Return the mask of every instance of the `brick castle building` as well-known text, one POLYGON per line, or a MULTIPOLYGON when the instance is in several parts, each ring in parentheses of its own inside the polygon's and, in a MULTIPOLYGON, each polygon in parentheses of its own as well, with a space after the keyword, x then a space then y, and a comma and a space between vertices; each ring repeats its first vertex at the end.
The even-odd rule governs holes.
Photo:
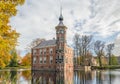
POLYGON ((63 23, 63 17, 61 13, 59 19, 59 24, 55 27, 56 31, 56 39, 42 41, 40 44, 33 48, 32 49, 32 70, 73 70, 73 52, 72 48, 71 48, 67 45, 66 36, 67 28, 63 23))

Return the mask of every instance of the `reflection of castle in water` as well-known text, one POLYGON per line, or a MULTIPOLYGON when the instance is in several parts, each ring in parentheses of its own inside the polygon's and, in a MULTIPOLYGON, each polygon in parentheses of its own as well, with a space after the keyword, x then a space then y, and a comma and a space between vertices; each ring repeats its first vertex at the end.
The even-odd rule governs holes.
POLYGON ((73 71, 68 71, 64 72, 66 71, 62 72, 64 71, 58 72, 44 71, 33 71, 32 74, 32 84, 74 84, 73 81, 73 71))
POLYGON ((96 72, 94 71, 75 71, 74 74, 74 84, 94 84, 93 81, 96 75, 96 72))

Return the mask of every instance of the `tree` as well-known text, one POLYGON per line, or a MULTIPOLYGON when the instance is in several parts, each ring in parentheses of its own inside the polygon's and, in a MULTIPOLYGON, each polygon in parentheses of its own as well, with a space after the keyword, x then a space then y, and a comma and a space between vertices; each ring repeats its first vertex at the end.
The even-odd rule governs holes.
POLYGON ((24 2, 24 0, 0 0, 0 66, 3 67, 4 67, 9 64, 10 58, 10 51, 15 48, 15 47, 17 44, 17 38, 19 37, 19 33, 18 33, 14 30, 13 30, 9 24, 9 21, 10 17, 15 16, 17 12, 16 6, 20 5, 18 4, 22 5, 24 2))
POLYGON ((111 61, 112 51, 114 47, 114 44, 112 43, 110 44, 108 44, 106 50, 107 50, 107 54, 109 58, 109 65, 111 65, 111 61))
POLYGON ((31 64, 31 55, 32 54, 28 53, 23 57, 22 61, 22 65, 26 66, 30 66, 31 64))
POLYGON ((105 43, 101 41, 97 40, 94 44, 94 50, 98 57, 99 62, 99 66, 102 66, 102 62, 101 58, 104 54, 104 51, 105 43))
POLYGON ((90 50, 89 50, 91 45, 92 39, 92 35, 88 36, 87 35, 83 35, 81 38, 81 42, 82 44, 81 45, 82 49, 81 50, 81 54, 83 57, 83 63, 86 59, 87 61, 86 57, 88 52, 90 52, 90 50))
MULTIPOLYGON (((86 57, 88 52, 90 52, 90 48, 92 41, 92 36, 90 35, 91 36, 84 35, 80 36, 79 34, 75 34, 74 39, 73 37, 74 45, 74 49, 76 58, 80 58, 77 56, 81 56, 81 59, 82 63, 80 64, 84 63, 86 57)), ((78 60, 75 61, 78 62, 78 60)), ((78 63, 77 62, 77 64, 78 64, 78 63)))
POLYGON ((30 50, 34 47, 41 43, 43 41, 45 41, 45 39, 41 38, 43 39, 39 38, 37 38, 33 40, 27 47, 28 50, 30 50))
POLYGON ((17 57, 18 59, 16 51, 14 48, 11 52, 11 54, 12 58, 11 58, 9 66, 11 67, 15 67, 18 66, 18 62, 17 57))
POLYGON ((75 61, 76 59, 76 64, 78 64, 78 56, 81 56, 79 55, 80 51, 80 42, 79 44, 80 35, 79 34, 75 34, 73 39, 74 45, 74 56, 76 56, 75 59, 76 57, 75 61))
POLYGON ((118 65, 118 61, 116 56, 112 55, 111 56, 111 65, 118 65))

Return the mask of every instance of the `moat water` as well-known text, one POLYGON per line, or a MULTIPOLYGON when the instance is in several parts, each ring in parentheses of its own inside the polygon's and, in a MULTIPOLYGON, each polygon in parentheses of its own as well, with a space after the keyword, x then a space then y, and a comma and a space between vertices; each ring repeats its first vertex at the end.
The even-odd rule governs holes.
POLYGON ((102 70, 86 71, 78 71, 70 72, 72 71, 61 72, 39 71, 32 71, 28 69, 23 69, 13 70, 9 70, 5 69, 7 70, 0 70, 0 84, 120 84, 120 71, 119 69, 115 70, 102 70))

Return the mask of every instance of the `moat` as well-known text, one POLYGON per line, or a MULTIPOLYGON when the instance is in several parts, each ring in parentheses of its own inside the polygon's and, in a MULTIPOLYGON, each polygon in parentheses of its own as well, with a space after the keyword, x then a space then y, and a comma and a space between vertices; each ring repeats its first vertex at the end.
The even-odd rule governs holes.
POLYGON ((108 70, 104 71, 104 70, 86 71, 87 72, 83 71, 74 71, 73 74, 72 75, 69 73, 72 73, 71 71, 63 72, 59 72, 37 71, 33 71, 26 69, 19 69, 17 70, 0 70, 0 84, 119 84, 120 75, 120 71, 119 69, 117 70, 108 70))

